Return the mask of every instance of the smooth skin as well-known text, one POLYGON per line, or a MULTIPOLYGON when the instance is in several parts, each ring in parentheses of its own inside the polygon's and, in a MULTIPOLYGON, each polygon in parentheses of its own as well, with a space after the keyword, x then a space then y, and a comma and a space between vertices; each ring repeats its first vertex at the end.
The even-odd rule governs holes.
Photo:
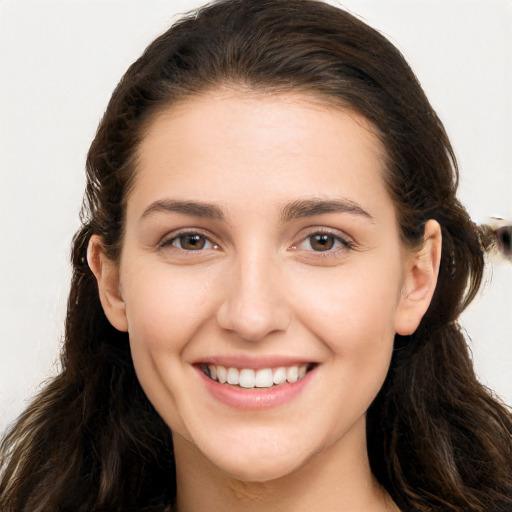
POLYGON ((137 376, 150 401, 172 430, 175 447, 179 512, 241 510, 311 511, 316 510, 356 512, 398 510, 370 472, 366 447, 365 413, 385 380, 391 357, 395 333, 406 335, 415 331, 430 302, 436 285, 441 246, 441 231, 436 221, 427 222, 422 247, 411 249, 401 243, 394 207, 382 180, 383 148, 367 121, 356 113, 331 107, 299 93, 266 94, 223 87, 179 103, 156 115, 139 147, 136 183, 127 200, 126 231, 119 263, 106 257, 98 235, 91 239, 88 262, 96 276, 105 313, 117 329, 128 332, 137 376), (278 357, 315 363, 302 390, 283 404, 258 410, 241 410, 218 400, 209 393, 196 363, 217 357, 258 359, 278 357))

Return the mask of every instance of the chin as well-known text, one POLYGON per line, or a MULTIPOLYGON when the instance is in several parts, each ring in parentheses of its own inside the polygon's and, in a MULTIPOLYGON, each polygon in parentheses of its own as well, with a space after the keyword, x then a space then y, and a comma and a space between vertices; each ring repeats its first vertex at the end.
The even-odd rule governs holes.
POLYGON ((295 472, 304 465, 307 459, 306 454, 302 454, 298 448, 287 446, 286 441, 277 446, 278 450, 273 450, 266 446, 254 444, 248 448, 245 446, 240 446, 237 450, 235 446, 227 452, 211 454, 210 461, 224 473, 237 480, 244 482, 266 482, 276 480, 291 474, 295 472))
POLYGON ((220 467, 224 472, 234 479, 247 483, 261 483, 274 481, 287 476, 293 473, 301 466, 300 462, 293 463, 291 462, 271 460, 248 461, 242 465, 235 465, 231 460, 229 465, 220 467))

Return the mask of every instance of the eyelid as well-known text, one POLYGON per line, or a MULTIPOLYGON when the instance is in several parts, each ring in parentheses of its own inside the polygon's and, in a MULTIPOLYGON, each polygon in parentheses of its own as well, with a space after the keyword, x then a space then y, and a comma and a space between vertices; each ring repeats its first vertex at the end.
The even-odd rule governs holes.
POLYGON ((345 255, 347 252, 356 248, 356 243, 352 238, 345 233, 337 229, 323 227, 321 226, 314 226, 301 233, 298 241, 291 245, 291 249, 295 251, 301 251, 312 254, 314 258, 332 258, 341 257, 341 255, 345 255), (316 251, 313 249, 302 249, 297 246, 303 243, 309 238, 318 234, 331 236, 341 243, 342 247, 333 248, 323 251, 316 251))
POLYGON ((299 242, 301 242, 312 236, 319 234, 322 235, 328 235, 333 237, 343 242, 348 244, 355 245, 354 240, 349 235, 342 231, 338 229, 332 228, 328 228, 321 226, 314 226, 302 231, 298 236, 299 242))
MULTIPOLYGON (((333 228, 327 228, 323 226, 313 226, 302 231, 297 237, 297 241, 292 244, 290 248, 292 250, 314 253, 316 258, 327 257, 335 257, 340 253, 345 253, 356 248, 356 243, 352 238, 344 232, 333 228), (318 234, 328 235, 331 236, 341 243, 342 247, 333 248, 323 251, 316 251, 312 249, 300 249, 298 246, 306 241, 308 238, 318 234)), ((199 235, 205 238, 213 247, 207 249, 187 250, 174 247, 178 251, 192 253, 203 252, 214 249, 221 249, 220 244, 218 244, 214 236, 208 231, 202 228, 192 227, 183 227, 170 232, 163 236, 157 244, 158 249, 167 249, 172 246, 174 241, 181 236, 186 235, 199 235)))
MULTIPOLYGON (((201 228, 187 227, 185 228, 181 228, 174 231, 168 233, 163 237, 160 240, 157 245, 159 249, 163 249, 168 248, 172 246, 172 242, 181 236, 188 235, 199 235, 203 237, 211 243, 212 249, 216 249, 220 248, 219 244, 215 241, 213 236, 201 228)), ((191 253, 204 251, 205 249, 192 250, 186 251, 183 249, 181 249, 183 252, 189 252, 191 253)), ((176 247, 177 250, 181 250, 178 248, 176 247)))

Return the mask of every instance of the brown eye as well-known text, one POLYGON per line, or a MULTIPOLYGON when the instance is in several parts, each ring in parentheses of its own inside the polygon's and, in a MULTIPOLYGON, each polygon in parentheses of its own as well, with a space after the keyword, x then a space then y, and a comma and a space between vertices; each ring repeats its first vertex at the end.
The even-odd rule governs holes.
POLYGON ((319 233, 313 235, 309 237, 311 248, 315 251, 326 251, 330 250, 334 247, 336 239, 333 235, 327 234, 319 233))
POLYGON ((179 236, 174 239, 174 245, 175 245, 184 250, 191 251, 196 250, 200 250, 205 248, 207 244, 207 238, 199 234, 184 234, 179 236))

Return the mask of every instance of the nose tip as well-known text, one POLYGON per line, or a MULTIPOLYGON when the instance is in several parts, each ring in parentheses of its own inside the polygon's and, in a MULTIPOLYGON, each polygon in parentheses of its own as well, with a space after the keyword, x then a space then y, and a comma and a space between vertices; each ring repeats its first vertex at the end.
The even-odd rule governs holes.
POLYGON ((261 272, 261 270, 251 269, 253 270, 237 276, 227 288, 226 296, 217 313, 217 320, 220 327, 237 334, 241 339, 252 342, 258 342, 273 332, 286 331, 291 321, 291 315, 279 280, 276 276, 261 272))
POLYGON ((224 303, 219 312, 219 325, 225 329, 235 332, 241 338, 247 341, 256 342, 264 338, 273 332, 286 330, 289 323, 289 317, 283 311, 269 303, 262 301, 258 304, 254 299, 250 301, 240 301, 237 305, 224 303))

